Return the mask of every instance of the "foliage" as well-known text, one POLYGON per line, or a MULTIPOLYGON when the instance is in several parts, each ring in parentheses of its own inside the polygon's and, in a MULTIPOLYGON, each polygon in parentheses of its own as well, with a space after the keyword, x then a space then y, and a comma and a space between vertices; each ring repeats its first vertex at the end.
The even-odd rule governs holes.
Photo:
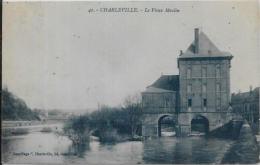
POLYGON ((70 134, 70 139, 76 139, 80 137, 84 134, 89 136, 91 133, 96 136, 98 136, 101 142, 106 142, 121 141, 128 138, 129 139, 133 138, 137 135, 141 135, 141 124, 140 120, 141 116, 141 111, 140 100, 135 96, 130 96, 126 98, 126 99, 123 107, 114 107, 102 106, 99 110, 95 111, 90 114, 86 114, 72 119, 70 121, 64 129, 65 133, 70 134))
POLYGON ((88 142, 89 138, 90 131, 89 122, 90 124, 89 116, 87 115, 83 115, 85 116, 80 116, 76 118, 71 118, 65 125, 63 129, 64 130, 64 134, 68 136, 68 138, 72 140, 73 144, 83 144, 87 142, 88 142))
POLYGON ((2 112, 3 120, 39 120, 37 113, 31 111, 31 110, 22 99, 19 98, 13 94, 6 88, 5 87, 2 91, 2 112))

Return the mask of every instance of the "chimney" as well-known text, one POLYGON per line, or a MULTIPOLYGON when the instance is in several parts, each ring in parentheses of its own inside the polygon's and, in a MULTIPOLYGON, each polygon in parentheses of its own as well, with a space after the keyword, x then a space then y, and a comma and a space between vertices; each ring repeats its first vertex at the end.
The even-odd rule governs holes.
POLYGON ((194 52, 195 54, 199 53, 199 28, 195 28, 194 32, 195 30, 195 37, 194 48, 194 52))
POLYGON ((184 53, 182 52, 184 51, 180 50, 180 56, 184 53))

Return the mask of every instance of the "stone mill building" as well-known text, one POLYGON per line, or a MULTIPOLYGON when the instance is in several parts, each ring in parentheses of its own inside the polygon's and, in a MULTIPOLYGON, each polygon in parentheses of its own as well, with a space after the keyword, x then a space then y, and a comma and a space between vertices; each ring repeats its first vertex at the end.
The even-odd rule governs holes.
POLYGON ((230 53, 219 50, 204 33, 199 31, 199 29, 195 29, 194 40, 185 52, 181 52, 177 60, 179 72, 179 75, 163 75, 157 80, 149 86, 142 93, 142 111, 143 115, 142 124, 142 133, 144 137, 159 136, 161 135, 161 127, 160 123, 163 118, 167 117, 171 117, 175 130, 178 135, 189 135, 193 130, 193 123, 200 123, 204 125, 205 134, 221 126, 229 121, 227 113, 231 109, 230 104, 230 72, 232 55, 230 53))

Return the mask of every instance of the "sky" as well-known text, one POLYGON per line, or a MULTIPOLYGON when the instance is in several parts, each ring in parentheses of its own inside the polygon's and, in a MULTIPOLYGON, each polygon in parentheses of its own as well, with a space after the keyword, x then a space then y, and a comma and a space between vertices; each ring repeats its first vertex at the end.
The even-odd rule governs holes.
POLYGON ((3 2, 3 49, 2 64, 3 86, 24 100, 30 108, 55 109, 96 109, 99 103, 111 106, 117 106, 122 104, 127 96, 138 94, 151 84, 163 74, 178 74, 177 60, 180 50, 186 50, 194 38, 194 28, 199 27, 220 50, 230 52, 233 56, 231 72, 231 92, 248 91, 251 84, 253 87, 260 86, 259 23, 259 8, 257 1, 243 2, 211 2, 200 1, 196 2, 60 2, 3 2), (181 12, 167 13, 102 13, 98 12, 92 13, 87 12, 92 8, 96 9, 105 7, 135 7, 139 9, 150 8, 177 8, 181 12))

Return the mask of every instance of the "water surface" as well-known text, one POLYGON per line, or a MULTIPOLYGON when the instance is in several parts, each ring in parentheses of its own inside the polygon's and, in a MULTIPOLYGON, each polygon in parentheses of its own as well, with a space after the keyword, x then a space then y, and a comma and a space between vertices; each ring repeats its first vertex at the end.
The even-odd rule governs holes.
POLYGON ((219 139, 207 139, 203 137, 191 137, 179 139, 175 137, 164 137, 156 139, 147 140, 143 142, 125 142, 113 144, 102 144, 96 140, 91 140, 90 144, 85 146, 75 147, 67 137, 62 136, 58 136, 53 133, 33 132, 26 135, 14 136, 3 139, 2 144, 2 150, 3 162, 8 163, 65 163, 69 164, 74 163, 89 164, 120 164, 129 163, 133 164, 146 163, 220 163, 226 151, 234 141, 219 139))

